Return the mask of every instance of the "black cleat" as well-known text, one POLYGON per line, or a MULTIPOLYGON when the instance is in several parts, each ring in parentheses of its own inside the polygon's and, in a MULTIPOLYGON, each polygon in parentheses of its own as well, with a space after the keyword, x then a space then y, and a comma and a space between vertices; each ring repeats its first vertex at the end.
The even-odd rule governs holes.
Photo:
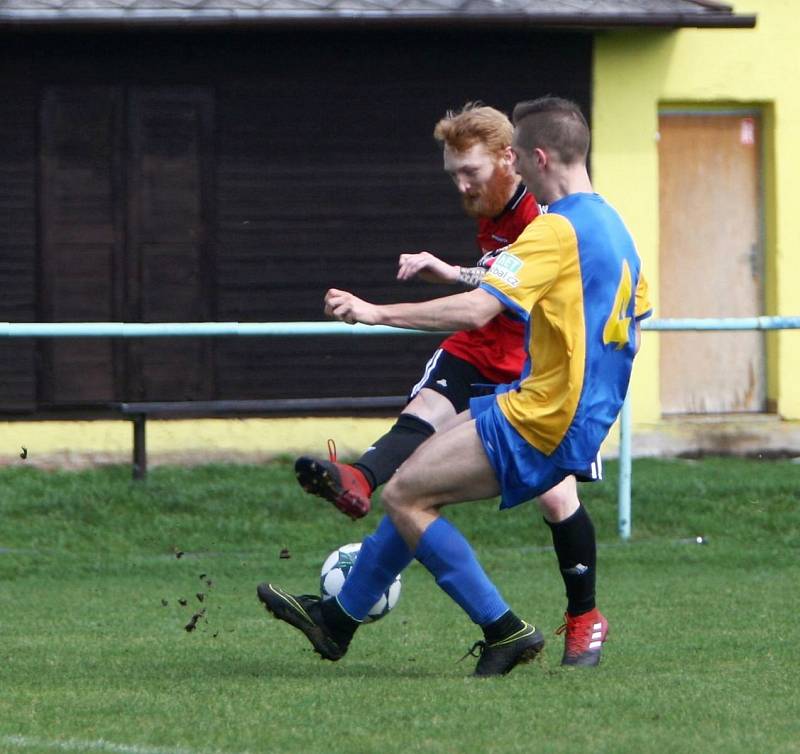
POLYGON ((311 643, 315 651, 324 659, 337 661, 345 655, 348 645, 336 641, 323 621, 321 613, 321 598, 310 595, 292 595, 275 585, 268 583, 258 585, 257 591, 259 599, 273 616, 288 623, 302 632, 311 643))
POLYGON ((516 665, 529 662, 535 659, 543 649, 545 641, 540 631, 528 623, 524 623, 523 628, 506 638, 490 644, 483 641, 476 642, 467 654, 479 657, 473 676, 486 677, 504 675, 510 672, 516 665))

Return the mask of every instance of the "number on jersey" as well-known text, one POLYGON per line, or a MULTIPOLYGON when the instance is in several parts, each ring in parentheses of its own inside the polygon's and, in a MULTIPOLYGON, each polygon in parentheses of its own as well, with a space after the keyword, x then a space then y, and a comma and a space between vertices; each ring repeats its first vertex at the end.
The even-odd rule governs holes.
POLYGON ((629 342, 630 317, 626 315, 632 294, 632 277, 627 260, 623 260, 621 276, 617 289, 612 310, 605 324, 603 335, 603 342, 607 345, 615 342, 618 351, 629 342))

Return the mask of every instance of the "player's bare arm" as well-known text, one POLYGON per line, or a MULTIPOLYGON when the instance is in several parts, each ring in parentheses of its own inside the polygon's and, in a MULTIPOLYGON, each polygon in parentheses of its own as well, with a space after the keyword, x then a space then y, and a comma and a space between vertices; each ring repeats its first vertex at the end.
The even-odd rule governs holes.
POLYGON ((448 331, 469 330, 481 327, 504 310, 504 305, 494 296, 482 289, 478 288, 470 291, 425 302, 377 305, 365 301, 346 291, 331 289, 325 295, 325 314, 350 324, 361 323, 372 325, 387 325, 404 328, 437 331, 448 331))
POLYGON ((459 267, 447 263, 427 251, 416 253, 406 253, 399 255, 397 279, 401 281, 407 281, 416 277, 427 282, 453 284, 459 281, 459 267))
POLYGON ((480 266, 470 267, 463 267, 456 265, 450 265, 429 252, 403 253, 399 257, 397 280, 406 281, 416 277, 427 282, 451 284, 459 283, 470 288, 478 287, 486 273, 486 268, 480 266))

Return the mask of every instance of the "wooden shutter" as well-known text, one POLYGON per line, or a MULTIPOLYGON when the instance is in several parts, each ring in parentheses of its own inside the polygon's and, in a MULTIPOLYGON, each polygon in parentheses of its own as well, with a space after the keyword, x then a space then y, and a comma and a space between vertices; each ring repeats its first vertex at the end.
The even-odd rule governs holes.
MULTIPOLYGON (((128 241, 129 319, 148 322, 171 321, 202 321, 213 317, 208 281, 207 226, 211 214, 210 185, 212 150, 212 94, 204 89, 159 87, 133 89, 130 97, 129 120, 130 161, 129 166, 129 236, 128 241)), ((209 398, 212 390, 211 349, 207 342, 193 339, 145 340, 131 345, 129 350, 130 380, 128 393, 133 397, 160 400, 181 400, 209 398)))
MULTIPOLYGON (((44 91, 41 112, 41 212, 43 318, 47 321, 103 321, 116 319, 115 301, 120 299, 121 284, 119 259, 122 249, 120 145, 122 106, 121 90, 110 87, 64 87, 50 87, 44 91)), ((115 399, 113 362, 114 344, 109 340, 88 339, 80 341, 62 339, 43 344, 43 377, 42 396, 45 402, 61 404, 106 401, 115 399)))
MULTIPOLYGON (((36 101, 27 88, 8 90, 0 102, 0 292, 0 321, 36 321, 36 216, 33 210, 36 200, 36 101)), ((35 406, 36 392, 35 369, 35 345, 32 340, 2 339, 0 343, 0 409, 30 410, 35 406)))

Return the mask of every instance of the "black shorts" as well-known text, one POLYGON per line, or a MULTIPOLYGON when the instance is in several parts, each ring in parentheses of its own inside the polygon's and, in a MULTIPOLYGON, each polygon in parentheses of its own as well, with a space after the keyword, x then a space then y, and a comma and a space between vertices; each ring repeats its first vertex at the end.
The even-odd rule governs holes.
POLYGON ((472 364, 440 348, 435 352, 427 363, 421 379, 412 388, 408 397, 409 402, 417 395, 422 388, 428 388, 446 397, 453 405, 457 414, 469 408, 470 398, 495 392, 496 383, 490 381, 472 364))

